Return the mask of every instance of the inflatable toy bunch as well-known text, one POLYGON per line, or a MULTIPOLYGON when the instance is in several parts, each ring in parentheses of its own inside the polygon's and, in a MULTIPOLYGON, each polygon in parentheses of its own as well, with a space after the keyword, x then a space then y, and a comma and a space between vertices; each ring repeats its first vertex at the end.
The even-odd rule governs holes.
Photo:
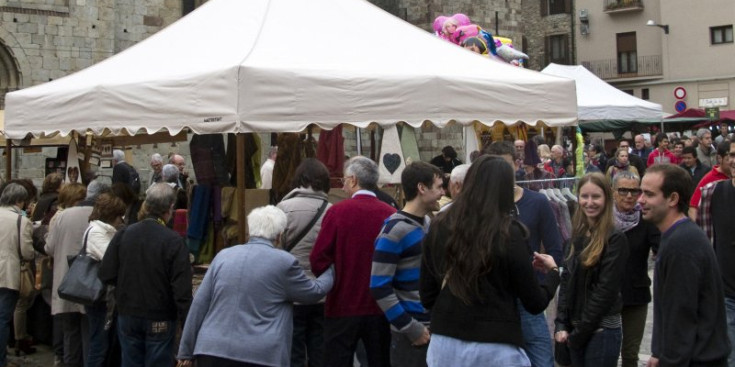
POLYGON ((528 56, 524 53, 514 49, 511 39, 500 37, 494 37, 491 33, 472 23, 469 17, 464 14, 459 13, 451 16, 438 16, 433 23, 433 27, 436 36, 450 42, 485 56, 521 67, 524 60, 528 60, 528 56))

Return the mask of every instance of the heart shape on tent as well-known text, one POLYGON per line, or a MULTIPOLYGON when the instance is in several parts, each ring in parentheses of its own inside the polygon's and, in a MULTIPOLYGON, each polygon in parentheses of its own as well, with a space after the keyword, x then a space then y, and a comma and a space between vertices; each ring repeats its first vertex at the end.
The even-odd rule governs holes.
POLYGON ((394 153, 392 154, 385 154, 383 157, 383 163, 387 170, 392 174, 398 169, 401 163, 401 159, 400 155, 394 153))

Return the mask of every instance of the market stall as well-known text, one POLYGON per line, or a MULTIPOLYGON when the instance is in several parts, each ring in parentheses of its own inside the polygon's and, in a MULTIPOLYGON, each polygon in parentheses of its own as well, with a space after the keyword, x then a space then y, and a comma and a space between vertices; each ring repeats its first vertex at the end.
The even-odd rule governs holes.
POLYGON ((566 66, 552 63, 541 71, 544 74, 573 79, 576 83, 577 102, 579 123, 581 130, 589 132, 605 132, 627 128, 636 123, 655 124, 660 124, 663 117, 661 105, 637 98, 614 87, 602 80, 581 65, 566 66))
MULTIPOLYGON (((574 81, 494 62, 441 40, 361 0, 253 0, 211 0, 187 16, 144 41, 108 59, 79 72, 41 85, 9 93, 6 98, 6 133, 11 139, 73 133, 112 134, 165 131, 174 135, 186 129, 196 134, 237 133, 238 160, 243 159, 245 138, 241 133, 260 132, 299 132, 314 124, 323 129, 332 129, 343 123, 365 128, 372 124, 387 128, 401 122, 420 128, 426 121, 442 128, 450 123, 492 125, 496 123, 558 126, 575 124, 577 120, 574 81)), ((244 174, 240 169, 237 174, 239 218, 244 218, 244 174)), ((240 239, 245 240, 245 225, 240 223, 240 239)))

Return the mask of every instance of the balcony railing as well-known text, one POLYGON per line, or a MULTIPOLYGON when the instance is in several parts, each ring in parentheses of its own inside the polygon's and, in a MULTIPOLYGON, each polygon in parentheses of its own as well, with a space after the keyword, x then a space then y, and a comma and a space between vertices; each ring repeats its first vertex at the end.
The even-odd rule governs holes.
POLYGON ((659 76, 663 75, 662 60, 661 55, 653 55, 651 56, 640 56, 636 58, 636 64, 634 67, 628 66, 628 70, 623 70, 619 67, 617 59, 582 61, 582 65, 600 78, 605 80, 642 77, 659 76))
POLYGON ((604 0, 604 11, 607 13, 615 13, 633 11, 640 11, 644 9, 644 6, 642 0, 604 0))

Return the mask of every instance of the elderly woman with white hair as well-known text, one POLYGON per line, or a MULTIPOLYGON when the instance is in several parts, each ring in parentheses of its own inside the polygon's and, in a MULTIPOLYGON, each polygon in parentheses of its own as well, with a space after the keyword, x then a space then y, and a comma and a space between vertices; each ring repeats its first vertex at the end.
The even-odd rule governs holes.
POLYGON ((288 366, 290 358, 292 326, 292 302, 317 303, 333 286, 333 269, 329 270, 316 279, 308 278, 294 256, 281 249, 281 236, 286 228, 287 218, 283 211, 273 206, 265 206, 253 210, 247 217, 250 239, 245 245, 239 245, 221 251, 214 259, 194 297, 183 331, 178 357, 180 366, 191 366, 195 359, 198 367, 219 366, 288 366))

